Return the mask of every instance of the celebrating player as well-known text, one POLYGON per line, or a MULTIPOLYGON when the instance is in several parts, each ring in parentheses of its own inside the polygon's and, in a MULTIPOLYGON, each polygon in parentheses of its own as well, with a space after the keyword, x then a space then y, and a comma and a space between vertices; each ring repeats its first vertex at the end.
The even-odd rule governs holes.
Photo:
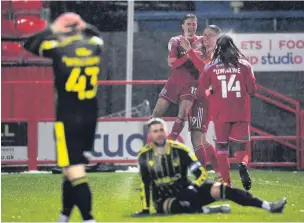
POLYGON ((193 96, 191 93, 191 87, 196 87, 196 81, 198 77, 199 73, 190 60, 187 58, 185 50, 180 46, 180 41, 183 36, 189 40, 196 53, 201 52, 202 46, 201 41, 199 37, 195 35, 197 28, 197 19, 195 15, 191 14, 188 14, 183 17, 181 21, 182 25, 181 26, 183 30, 183 34, 178 36, 172 37, 169 42, 168 47, 169 51, 168 60, 168 64, 172 69, 170 73, 170 76, 166 84, 160 93, 159 98, 153 112, 152 117, 162 117, 168 108, 170 103, 179 103, 179 110, 177 118, 172 129, 171 137, 175 140, 181 131, 184 125, 184 121, 187 112, 186 109, 192 107, 193 96))
POLYGON ((91 213, 92 207, 92 195, 88 183, 88 179, 85 170, 85 165, 88 161, 82 152, 91 150, 93 146, 97 117, 97 101, 96 97, 98 76, 100 72, 100 66, 103 41, 99 37, 99 31, 94 27, 85 23, 78 14, 70 13, 65 13, 57 18, 51 26, 45 30, 29 38, 26 42, 24 46, 27 50, 37 55, 53 59, 53 66, 55 78, 55 85, 57 96, 55 131, 57 152, 57 162, 58 166, 64 168, 64 173, 65 177, 63 181, 62 194, 63 209, 58 221, 66 223, 75 204, 80 211, 84 222, 95 222, 91 213))
MULTIPOLYGON (((207 157, 216 173, 216 179, 221 181, 221 175, 218 167, 218 163, 215 150, 213 146, 208 142, 206 134, 209 123, 209 98, 199 98, 195 100, 188 118, 190 127, 189 129, 191 132, 191 139, 195 153, 198 158, 202 164, 206 164, 207 157)), ((210 62, 214 51, 217 39, 221 32, 221 30, 215 25, 209 25, 204 31, 203 35, 203 39, 204 51, 202 55, 197 55, 186 38, 182 38, 181 42, 181 46, 185 49, 189 58, 193 63, 198 70, 201 71, 206 63, 210 62)))
POLYGON ((138 161, 140 168, 140 173, 142 181, 141 188, 141 196, 143 207, 141 211, 136 213, 137 216, 146 215, 150 213, 150 190, 152 190, 152 197, 155 209, 157 213, 173 214, 180 213, 193 213, 198 212, 202 213, 219 212, 229 212, 230 207, 225 205, 213 208, 203 207, 218 200, 227 199, 243 206, 250 206, 264 209, 273 213, 282 212, 287 201, 284 199, 278 202, 271 203, 252 196, 249 192, 240 189, 228 187, 225 183, 213 182, 207 182, 207 173, 195 156, 194 154, 190 153, 190 149, 186 146, 175 141, 166 140, 166 124, 162 119, 151 119, 148 123, 148 133, 151 143, 144 146, 138 154, 138 161), (188 168, 197 178, 192 182, 188 179, 187 174, 188 168))
MULTIPOLYGON (((170 103, 179 103, 179 110, 177 118, 173 125, 171 133, 169 137, 175 141, 183 129, 185 119, 193 104, 194 96, 197 84, 197 80, 199 75, 199 71, 188 58, 185 50, 180 44, 183 38, 187 39, 196 54, 202 56, 202 52, 203 46, 201 38, 195 35, 197 28, 197 19, 195 15, 191 14, 187 14, 182 19, 182 23, 183 35, 176 36, 171 38, 168 45, 169 52, 168 59, 168 65, 172 68, 169 79, 160 94, 155 108, 151 117, 162 117, 166 111, 170 103)), ((193 146, 200 160, 205 167, 206 164, 206 153, 201 141, 201 131, 205 132, 206 130, 204 119, 207 119, 207 111, 206 113, 201 109, 194 109, 188 120, 189 122, 189 128, 191 131, 191 137, 193 146)), ((214 149, 206 140, 202 143, 207 147, 210 147, 208 154, 213 167, 218 174, 217 168, 217 163, 216 154, 214 149)))
MULTIPOLYGON (((250 123, 250 96, 255 94, 256 88, 256 83, 252 67, 235 45, 231 37, 227 35, 223 35, 218 38, 214 55, 213 61, 205 66, 199 85, 198 96, 204 95, 206 89, 211 86, 213 90, 213 118, 215 126, 216 140, 219 164, 221 172, 224 182, 231 184, 228 146, 228 142, 234 151, 243 151, 245 156, 246 145, 250 140, 250 131, 249 127, 250 123)), ((240 161, 244 158, 240 157, 239 171, 242 183, 245 189, 248 190, 251 188, 251 179, 248 173, 246 164, 240 161)))

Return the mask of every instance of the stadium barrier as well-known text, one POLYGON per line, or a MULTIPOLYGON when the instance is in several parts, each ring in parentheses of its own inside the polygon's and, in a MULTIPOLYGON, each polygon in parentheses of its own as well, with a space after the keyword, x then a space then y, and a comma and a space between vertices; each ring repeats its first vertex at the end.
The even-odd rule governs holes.
MULTIPOLYGON (((55 164, 55 148, 52 124, 55 120, 54 117, 45 118, 40 116, 39 105, 39 87, 48 85, 52 87, 53 81, 2 81, 2 87, 33 85, 32 91, 31 105, 26 105, 32 107, 31 111, 26 118, 14 117, 2 117, 2 122, 6 123, 2 129, 3 136, 14 137, 15 145, 2 146, 2 164, 9 165, 27 165, 29 170, 37 170, 38 165, 55 164), (22 140, 24 137, 16 135, 12 130, 18 131, 21 127, 27 135, 27 140, 22 140), (16 122, 24 126, 14 127, 8 123, 17 123, 16 122)), ((98 151, 94 150, 91 154, 91 162, 108 162, 121 164, 124 163, 136 163, 136 154, 145 141, 144 130, 144 124, 150 117, 136 118, 120 118, 99 118, 99 123, 100 127, 97 128, 96 140, 100 140, 96 144, 103 151, 98 151), (113 152, 109 147, 109 143, 117 149, 113 152), (118 138, 116 142, 110 139, 114 136, 118 138), (100 134, 100 130, 109 132, 100 134), (132 148, 136 147, 137 151, 132 148)), ((301 132, 301 122, 303 127, 304 113, 301 114, 300 103, 276 92, 270 90, 258 85, 258 90, 257 97, 280 108, 293 113, 296 117, 296 136, 275 136, 251 126, 251 131, 260 135, 251 137, 252 142, 248 149, 250 152, 253 147, 255 141, 268 140, 272 140, 282 144, 296 151, 296 162, 250 162, 250 166, 255 167, 275 166, 280 167, 295 167, 299 170, 304 168, 304 153, 303 142, 304 136, 301 132), (289 106, 279 101, 288 102, 289 106), (301 135, 302 137, 302 150, 301 147, 301 135), (276 101, 273 97, 277 97, 276 101)), ((98 81, 98 85, 128 85, 126 84, 138 85, 165 84, 166 80, 135 80, 131 81, 121 80, 113 81, 98 81)), ((191 146, 188 132, 186 127, 181 135, 184 141, 187 145, 191 146)), ((212 141, 213 136, 212 128, 209 126, 208 138, 212 141)), ((169 128, 171 127, 175 118, 165 118, 169 123, 169 128)), ((230 162, 236 161, 233 157, 230 162)), ((1 106, 9 106, 9 104, 4 104, 1 106)))

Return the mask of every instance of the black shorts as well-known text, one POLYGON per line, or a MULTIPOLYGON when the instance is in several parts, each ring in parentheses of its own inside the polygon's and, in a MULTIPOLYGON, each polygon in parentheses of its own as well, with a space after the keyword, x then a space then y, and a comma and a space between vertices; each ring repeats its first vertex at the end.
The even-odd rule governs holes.
POLYGON ((95 133, 97 121, 97 117, 92 117, 94 118, 84 119, 80 121, 70 120, 69 119, 65 120, 56 121, 54 126, 56 143, 57 159, 57 165, 60 167, 65 167, 73 165, 82 164, 88 164, 88 159, 84 156, 83 152, 92 150, 94 145, 95 133))
MULTIPOLYGON (((214 202, 215 202, 215 200, 211 195, 211 187, 213 186, 214 182, 215 181, 208 180, 200 187, 197 193, 192 196, 188 193, 187 188, 183 189, 178 193, 173 202, 183 203, 188 202, 190 206, 182 206, 179 204, 176 205, 172 204, 172 208, 176 209, 171 211, 176 214, 181 213, 191 213, 200 212, 203 206, 205 206, 214 202)), ((164 213, 163 209, 163 205, 166 199, 169 199, 167 198, 163 199, 159 199, 156 203, 154 200, 154 205, 157 212, 158 213, 164 213)))

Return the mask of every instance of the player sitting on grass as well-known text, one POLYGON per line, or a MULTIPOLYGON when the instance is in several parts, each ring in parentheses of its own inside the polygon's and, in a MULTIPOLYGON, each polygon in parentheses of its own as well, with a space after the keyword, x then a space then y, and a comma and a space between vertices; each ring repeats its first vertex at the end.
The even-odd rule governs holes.
POLYGON ((268 202, 252 196, 249 192, 239 189, 230 187, 223 183, 211 181, 206 181, 207 177, 207 172, 187 146, 172 140, 166 140, 166 124, 161 118, 151 119, 148 123, 148 135, 151 143, 144 146, 138 154, 138 160, 142 182, 141 187, 141 197, 143 205, 142 211, 136 212, 135 216, 142 216, 150 213, 150 190, 152 190, 152 197, 155 209, 157 213, 173 214, 182 213, 207 213, 230 212, 229 206, 220 206, 213 208, 204 206, 219 200, 230 200, 242 206, 250 206, 260 208, 268 211, 272 213, 278 213, 282 212, 287 202, 285 198, 277 202, 268 202), (188 168, 196 177, 195 181, 190 181, 187 176, 188 168))

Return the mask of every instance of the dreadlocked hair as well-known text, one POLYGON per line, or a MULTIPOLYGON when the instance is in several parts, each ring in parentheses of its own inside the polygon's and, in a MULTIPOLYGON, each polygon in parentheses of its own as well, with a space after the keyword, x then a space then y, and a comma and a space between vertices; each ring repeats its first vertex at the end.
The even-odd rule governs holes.
POLYGON ((229 36, 225 34, 222 34, 217 40, 214 54, 213 59, 214 62, 218 57, 222 63, 227 67, 232 64, 234 67, 238 67, 238 63, 239 59, 246 59, 246 58, 240 51, 234 43, 232 38, 229 36))

